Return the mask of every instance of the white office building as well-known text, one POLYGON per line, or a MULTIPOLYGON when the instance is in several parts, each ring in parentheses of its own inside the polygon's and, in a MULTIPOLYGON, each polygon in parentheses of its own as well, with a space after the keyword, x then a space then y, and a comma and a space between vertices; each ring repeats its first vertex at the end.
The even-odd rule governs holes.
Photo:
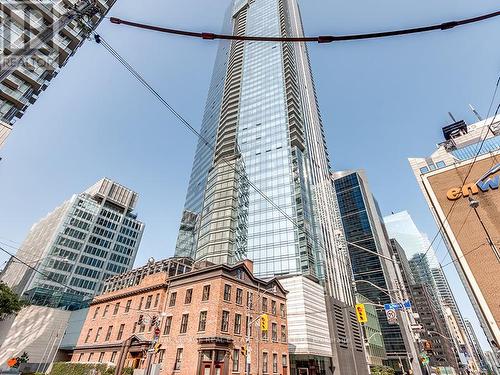
POLYGON ((144 224, 138 220, 133 211, 137 201, 137 193, 108 179, 104 178, 83 192, 73 196, 33 226, 16 254, 17 259, 11 258, 0 276, 0 280, 6 283, 17 293, 24 296, 34 304, 73 309, 79 308, 82 302, 98 293, 102 290, 104 280, 114 275, 129 271, 133 266, 144 228, 144 224))

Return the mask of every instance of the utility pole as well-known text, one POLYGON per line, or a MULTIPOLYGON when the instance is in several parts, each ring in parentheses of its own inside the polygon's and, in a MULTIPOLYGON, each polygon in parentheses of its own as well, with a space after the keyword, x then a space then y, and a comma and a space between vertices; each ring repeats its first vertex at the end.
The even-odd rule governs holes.
POLYGON ((2 61, 2 65, 3 69, 0 72, 0 82, 3 80, 18 68, 24 58, 33 56, 38 49, 44 44, 48 42, 56 35, 74 20, 78 20, 86 16, 90 18, 99 13, 99 8, 90 0, 82 0, 66 13, 53 23, 40 32, 36 37, 26 43, 24 48, 16 51, 8 58, 10 63, 6 64, 2 61))

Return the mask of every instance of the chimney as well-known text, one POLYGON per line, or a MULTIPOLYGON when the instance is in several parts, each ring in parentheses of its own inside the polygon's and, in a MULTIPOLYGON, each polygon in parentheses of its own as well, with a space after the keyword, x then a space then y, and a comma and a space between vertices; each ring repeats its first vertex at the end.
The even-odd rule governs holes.
POLYGON ((253 261, 249 259, 245 259, 243 262, 253 275, 253 261))

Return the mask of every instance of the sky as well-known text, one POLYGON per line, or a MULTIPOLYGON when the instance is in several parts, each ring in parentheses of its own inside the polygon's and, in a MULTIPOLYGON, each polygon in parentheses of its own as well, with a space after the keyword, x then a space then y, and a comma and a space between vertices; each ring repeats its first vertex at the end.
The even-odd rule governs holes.
MULTIPOLYGON (((32 225, 72 195, 82 191, 102 177, 110 177, 140 193, 137 214, 147 225, 135 265, 142 265, 150 255, 158 259, 172 256, 197 139, 189 132, 120 65, 98 44, 88 40, 79 50, 15 127, 0 155, 0 241, 15 252, 32 225)), ((437 229, 407 161, 408 157, 428 156, 442 139, 441 128, 451 122, 447 111, 471 124, 476 119, 467 107, 470 103, 485 117, 500 70, 500 55, 496 47, 500 25, 500 18, 446 31, 391 38, 308 46, 333 169, 366 169, 371 188, 385 215, 407 209, 419 228, 433 238, 437 229)), ((111 24, 105 19, 98 29, 99 34, 117 50, 196 128, 200 126, 217 46, 216 42, 173 36, 111 24)), ((306 35, 363 33, 420 26, 475 16, 498 10, 498 0, 467 1, 463 0, 377 1, 299 0, 306 35)), ((140 22, 190 30, 219 32, 229 0, 205 1, 184 0, 142 1, 118 0, 108 15, 140 22)), ((453 266, 444 268, 465 317, 472 319, 484 345, 485 340, 453 266)), ((447 255, 442 243, 436 250, 439 261, 447 255)), ((0 253, 0 268, 8 257, 0 253)))

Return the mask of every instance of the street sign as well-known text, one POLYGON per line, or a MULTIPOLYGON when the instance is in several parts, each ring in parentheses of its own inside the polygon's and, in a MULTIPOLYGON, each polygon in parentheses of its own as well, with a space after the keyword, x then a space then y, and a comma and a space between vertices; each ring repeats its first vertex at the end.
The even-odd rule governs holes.
POLYGON ((401 310, 410 309, 411 307, 411 302, 408 300, 406 300, 402 302, 393 303, 389 303, 384 305, 384 309, 387 311, 388 310, 401 310))
POLYGON ((364 304, 356 304, 355 307, 357 318, 359 323, 366 323, 368 320, 364 304))
POLYGON ((158 337, 159 336, 161 332, 160 333, 160 328, 158 327, 156 327, 154 331, 154 335, 158 337))
POLYGON ((398 323, 397 319, 396 310, 392 309, 388 309, 387 311, 386 309, 386 316, 389 324, 396 324, 398 323))

